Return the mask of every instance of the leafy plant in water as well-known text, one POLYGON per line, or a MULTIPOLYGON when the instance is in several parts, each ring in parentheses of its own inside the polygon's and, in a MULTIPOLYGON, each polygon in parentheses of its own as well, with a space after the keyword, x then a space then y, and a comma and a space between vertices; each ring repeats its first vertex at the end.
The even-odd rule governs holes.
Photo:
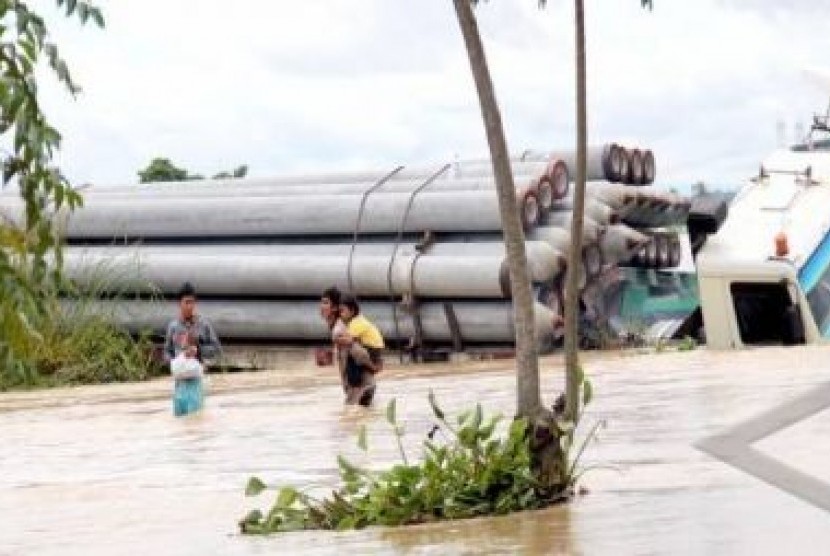
MULTIPOLYGON (((337 457, 341 486, 325 498, 319 498, 290 486, 279 488, 273 505, 266 513, 256 508, 240 521, 242 533, 259 534, 310 529, 326 529, 339 530, 377 525, 390 526, 506 513, 543 507, 567 497, 576 475, 576 467, 585 445, 580 446, 578 456, 568 467, 568 473, 556 488, 540 484, 533 472, 528 422, 517 418, 500 434, 501 415, 485 416, 481 405, 462 413, 454 420, 449 419, 430 391, 429 401, 435 420, 432 429, 423 441, 422 462, 411 465, 402 442, 404 428, 397 420, 395 399, 387 405, 386 416, 400 451, 401 463, 381 472, 374 472, 354 464, 342 456, 337 457)), ((270 489, 261 479, 252 476, 246 488, 246 495, 255 496, 270 489)), ((583 380, 583 398, 586 404, 591 400, 592 390, 589 382, 583 380)), ((366 430, 362 427, 358 435, 358 445, 364 452, 367 448, 366 430)), ((560 422, 564 438, 572 438, 573 425, 560 422)), ((596 426, 585 443, 596 433, 596 426)))
POLYGON ((693 338, 689 336, 685 336, 678 344, 677 347, 678 351, 691 351, 697 348, 697 341, 693 338))

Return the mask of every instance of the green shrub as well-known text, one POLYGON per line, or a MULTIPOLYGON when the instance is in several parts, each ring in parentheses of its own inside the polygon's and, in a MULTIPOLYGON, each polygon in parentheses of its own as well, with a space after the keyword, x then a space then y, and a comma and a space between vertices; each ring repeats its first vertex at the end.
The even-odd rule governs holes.
MULTIPOLYGON (((63 280, 57 281, 57 286, 39 292, 41 309, 23 320, 27 326, 26 330, 8 330, 15 320, 0 320, 0 328, 7 330, 6 341, 0 340, 0 361, 6 362, 0 369, 0 390, 79 384, 91 384, 145 380, 164 373, 165 369, 153 358, 154 346, 148 334, 134 338, 116 325, 114 315, 103 314, 94 301, 103 296, 125 298, 127 291, 108 286, 119 281, 113 280, 112 269, 103 266, 94 270, 83 289, 63 280)), ((135 284, 129 284, 130 288, 135 289, 135 284)))
MULTIPOLYGON (((480 405, 458 416, 455 425, 448 421, 431 392, 429 399, 436 421, 432 431, 423 442, 423 460, 418 464, 410 464, 402 444, 403 428, 397 421, 394 399, 387 406, 387 419, 393 430, 401 455, 401 463, 381 472, 368 471, 339 456, 338 465, 342 486, 325 498, 318 498, 292 487, 279 488, 274 506, 266 513, 254 509, 240 523, 241 531, 247 535, 311 529, 328 529, 337 530, 379 525, 388 526, 501 514, 543 507, 568 497, 573 467, 564 486, 554 489, 542 488, 532 472, 528 422, 522 419, 512 421, 502 436, 496 433, 502 416, 485 417, 480 405)), ((268 489, 259 478, 251 477, 245 492, 251 497, 268 489)), ((358 445, 367 450, 365 427, 359 434, 358 445)))

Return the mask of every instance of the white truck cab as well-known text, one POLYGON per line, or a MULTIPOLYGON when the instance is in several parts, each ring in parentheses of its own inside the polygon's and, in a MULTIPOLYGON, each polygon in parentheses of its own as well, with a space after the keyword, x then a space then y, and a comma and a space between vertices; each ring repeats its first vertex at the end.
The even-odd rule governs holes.
POLYGON ((709 237, 698 253, 696 261, 703 321, 707 345, 714 349, 739 349, 751 345, 813 343, 823 342, 830 333, 830 184, 830 140, 816 143, 812 141, 773 153, 762 165, 761 171, 740 190, 729 209, 729 214, 717 233, 709 237))

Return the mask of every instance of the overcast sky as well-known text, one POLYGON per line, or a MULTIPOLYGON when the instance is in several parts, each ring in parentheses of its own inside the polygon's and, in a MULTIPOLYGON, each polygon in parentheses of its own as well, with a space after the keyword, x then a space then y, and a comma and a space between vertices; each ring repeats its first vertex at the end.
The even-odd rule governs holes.
MULTIPOLYGON (((194 172, 211 173, 247 162, 253 176, 345 169, 376 169, 485 154, 486 143, 470 72, 450 0, 236 0, 232 2, 213 0, 100 0, 108 25, 103 31, 54 18, 54 33, 85 92, 74 101, 51 85, 43 85, 48 114, 66 137, 60 163, 74 183, 135 182, 136 171, 155 156, 165 156, 194 172)), ((776 121, 786 120, 788 141, 797 120, 807 123, 812 113, 824 109, 830 93, 803 77, 804 67, 828 67, 830 0, 812 0, 784 5, 776 0, 656 0, 653 13, 639 9, 639 0, 588 0, 589 142, 616 141, 653 148, 658 158, 658 180, 668 182, 735 182, 755 172, 761 158, 776 146, 776 121)), ((477 10, 511 149, 567 147, 574 144, 574 86, 572 1, 550 0, 548 10, 538 11, 535 0, 491 0, 477 10)))

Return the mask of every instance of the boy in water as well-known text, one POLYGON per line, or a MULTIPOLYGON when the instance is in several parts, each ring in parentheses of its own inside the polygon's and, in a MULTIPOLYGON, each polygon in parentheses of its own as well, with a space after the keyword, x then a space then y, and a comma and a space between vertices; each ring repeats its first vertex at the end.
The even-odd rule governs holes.
POLYGON ((376 389, 374 375, 382 370, 382 351, 384 347, 384 340, 377 327, 364 316, 360 314, 360 308, 355 298, 351 296, 343 296, 340 303, 340 317, 345 324, 346 330, 335 337, 335 343, 340 347, 346 349, 344 375, 348 386, 346 404, 358 403, 363 406, 371 405, 376 389))
POLYGON ((179 291, 179 317, 170 322, 167 328, 164 350, 165 360, 170 366, 175 381, 174 400, 174 415, 181 416, 200 410, 203 404, 203 393, 202 376, 205 361, 216 357, 221 353, 220 343, 212 327, 208 321, 196 313, 196 291, 190 283, 185 283, 179 291))

